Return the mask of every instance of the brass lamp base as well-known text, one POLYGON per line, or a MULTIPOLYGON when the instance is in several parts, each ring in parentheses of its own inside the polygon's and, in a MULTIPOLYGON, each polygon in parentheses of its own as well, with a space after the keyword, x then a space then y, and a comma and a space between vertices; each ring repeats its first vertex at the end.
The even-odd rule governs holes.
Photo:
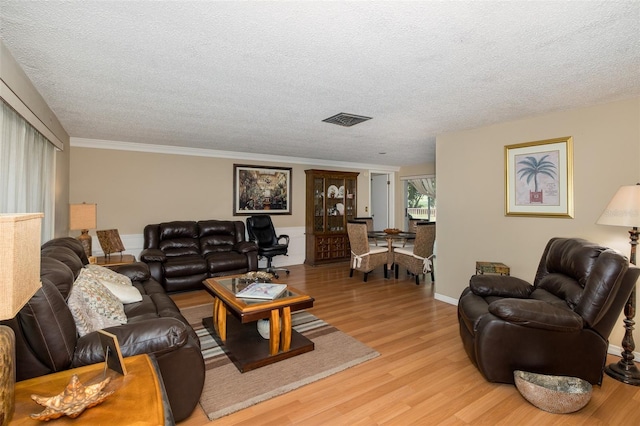
POLYGON ((81 243, 84 249, 87 258, 91 256, 92 256, 92 238, 88 233, 88 229, 84 229, 82 230, 81 231, 81 235, 76 238, 81 242, 81 243))
POLYGON ((13 330, 9 327, 0 325, 0 425, 4 426, 8 425, 14 412, 15 396, 15 336, 13 330))

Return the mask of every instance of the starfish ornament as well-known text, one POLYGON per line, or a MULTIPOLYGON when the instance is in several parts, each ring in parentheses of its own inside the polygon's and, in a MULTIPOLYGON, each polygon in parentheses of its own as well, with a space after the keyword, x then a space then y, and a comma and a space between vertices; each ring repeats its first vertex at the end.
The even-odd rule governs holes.
POLYGON ((45 410, 37 414, 31 414, 31 419, 48 421, 66 415, 71 418, 76 418, 85 410, 101 403, 115 391, 105 392, 101 391, 109 382, 111 378, 107 378, 100 382, 89 386, 84 386, 79 380, 78 376, 74 374, 70 380, 64 391, 57 395, 50 397, 35 395, 30 396, 37 403, 45 407, 45 410))

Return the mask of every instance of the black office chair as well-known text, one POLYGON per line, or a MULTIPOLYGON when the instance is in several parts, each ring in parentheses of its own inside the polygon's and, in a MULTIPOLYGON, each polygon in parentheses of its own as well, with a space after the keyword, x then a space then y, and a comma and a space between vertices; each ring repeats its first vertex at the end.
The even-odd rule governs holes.
POLYGON ((268 215, 255 215, 246 219, 247 230, 250 241, 254 241, 258 246, 258 255, 267 259, 267 267, 265 271, 271 273, 278 279, 277 270, 284 270, 287 275, 291 272, 285 268, 273 268, 272 263, 272 257, 280 255, 287 255, 288 251, 289 239, 289 235, 277 235, 270 216, 268 215), (284 243, 280 242, 284 239, 284 243))

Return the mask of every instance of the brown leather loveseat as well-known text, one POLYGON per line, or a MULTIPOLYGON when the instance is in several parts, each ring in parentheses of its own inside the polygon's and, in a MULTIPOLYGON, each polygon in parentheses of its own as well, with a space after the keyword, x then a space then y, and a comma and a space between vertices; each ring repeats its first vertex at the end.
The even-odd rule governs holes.
MULTIPOLYGON (((41 247, 41 276, 42 286, 14 318, 3 323, 11 327, 16 335, 16 379, 19 381, 81 366, 105 361, 97 330, 81 336, 68 303, 71 292, 81 271, 88 262, 82 246, 75 238, 55 238, 41 247)), ((149 354, 154 356, 160 371, 174 419, 178 422, 189 416, 198 403, 204 384, 205 370, 198 337, 159 283, 151 278, 147 264, 139 262, 114 268, 120 273, 129 277, 143 299, 123 306, 128 323, 104 328, 117 337, 124 357, 142 354, 149 354)))
POLYGON ((141 260, 149 265, 152 277, 163 285, 168 292, 202 289, 202 280, 210 277, 245 273, 258 269, 258 248, 256 244, 245 240, 245 224, 241 221, 229 221, 207 220, 205 221, 177 221, 146 225, 144 229, 144 248, 140 255, 141 260))
POLYGON ((461 295, 458 306, 459 329, 465 351, 484 377, 491 382, 514 383, 513 371, 520 370, 543 374, 579 377, 593 384, 601 384, 608 346, 608 338, 621 312, 640 274, 640 269, 630 265, 625 255, 578 238, 553 238, 548 242, 541 259, 533 285, 515 277, 492 275, 475 275, 461 295))

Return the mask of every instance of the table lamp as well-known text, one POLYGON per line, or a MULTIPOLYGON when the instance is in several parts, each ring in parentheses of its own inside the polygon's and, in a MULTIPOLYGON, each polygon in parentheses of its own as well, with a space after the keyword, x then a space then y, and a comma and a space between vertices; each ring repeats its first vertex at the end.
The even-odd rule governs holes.
MULTIPOLYGON (((41 224, 42 213, 29 213, 25 214, 0 214, 0 320, 12 319, 41 286, 40 277, 40 258, 41 224)), ((14 411, 15 396, 15 336, 13 331, 9 326, 0 325, 0 424, 4 426, 8 424, 14 411)))
MULTIPOLYGON (((596 223, 598 224, 631 227, 629 231, 631 249, 630 262, 636 265, 636 247, 638 243, 638 226, 640 226, 640 184, 620 187, 596 223)), ((622 359, 617 363, 609 364, 604 371, 610 376, 625 383, 640 386, 640 372, 634 362, 634 353, 635 345, 632 332, 635 324, 634 320, 636 301, 636 287, 635 285, 624 309, 625 320, 624 321, 625 333, 622 343, 623 351, 621 355, 622 359)))
POLYGON ((95 229, 97 225, 97 204, 91 204, 83 203, 81 204, 70 204, 70 230, 81 230, 81 235, 76 238, 82 243, 82 244, 87 257, 92 256, 92 239, 88 232, 89 229, 95 229))

